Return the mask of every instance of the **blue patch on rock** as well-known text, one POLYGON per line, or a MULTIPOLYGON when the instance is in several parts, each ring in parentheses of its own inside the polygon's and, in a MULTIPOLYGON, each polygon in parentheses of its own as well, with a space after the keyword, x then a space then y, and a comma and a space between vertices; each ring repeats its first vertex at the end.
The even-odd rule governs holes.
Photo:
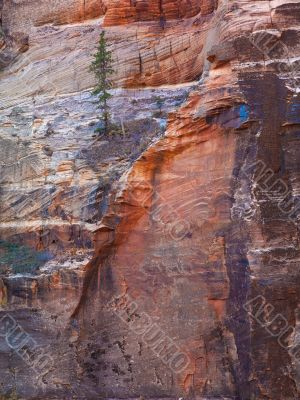
POLYGON ((249 116, 249 110, 247 105, 243 104, 241 106, 240 104, 239 111, 239 115, 241 122, 242 123, 246 122, 248 120, 249 116))

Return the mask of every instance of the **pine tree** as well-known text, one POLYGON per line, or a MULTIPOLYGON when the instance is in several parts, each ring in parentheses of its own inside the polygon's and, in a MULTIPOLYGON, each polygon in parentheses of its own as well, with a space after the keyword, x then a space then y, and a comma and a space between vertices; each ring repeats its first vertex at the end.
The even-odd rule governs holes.
POLYGON ((110 114, 109 110, 108 101, 112 96, 109 92, 109 88, 110 90, 112 86, 109 76, 113 74, 114 70, 112 68, 112 56, 111 52, 107 50, 107 44, 104 31, 102 31, 98 44, 97 51, 94 55, 94 62, 93 60, 90 66, 90 70, 94 73, 97 83, 92 93, 92 94, 98 97, 97 101, 98 107, 102 110, 102 114, 99 119, 103 122, 103 130, 99 129, 96 131, 100 132, 104 131, 105 134, 107 134, 109 130, 110 118, 110 114))

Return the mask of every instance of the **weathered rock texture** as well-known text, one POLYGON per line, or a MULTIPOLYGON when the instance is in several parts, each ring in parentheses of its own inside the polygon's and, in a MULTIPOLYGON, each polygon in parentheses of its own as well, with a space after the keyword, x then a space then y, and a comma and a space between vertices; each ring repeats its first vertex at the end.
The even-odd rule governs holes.
POLYGON ((192 17, 199 14, 199 15, 204 16, 213 12, 216 7, 216 1, 214 0, 163 0, 148 0, 150 1, 138 0, 134 1, 128 0, 113 0, 107 4, 107 11, 105 15, 105 26, 128 24, 128 23, 146 21, 153 21, 158 20, 163 27, 166 20, 186 18, 192 17))
POLYGON ((2 324, 0 347, 0 380, 2 393, 26 399, 166 398, 290 400, 300 398, 300 384, 298 348, 299 332, 299 177, 299 103, 300 10, 298 1, 152 1, 5 1, 1 3, 3 29, 0 84, 1 98, 0 138, 1 142, 1 239, 51 254, 36 273, 14 274, 9 269, 0 279, 1 317, 9 315, 49 358, 43 369, 38 361, 37 351, 25 341, 19 348, 32 354, 25 362, 16 346, 8 346, 9 325, 2 324), (123 135, 95 140, 94 131, 98 113, 89 92, 94 81, 87 69, 100 32, 104 26, 114 57, 114 97, 111 104, 114 121, 121 126, 123 135))

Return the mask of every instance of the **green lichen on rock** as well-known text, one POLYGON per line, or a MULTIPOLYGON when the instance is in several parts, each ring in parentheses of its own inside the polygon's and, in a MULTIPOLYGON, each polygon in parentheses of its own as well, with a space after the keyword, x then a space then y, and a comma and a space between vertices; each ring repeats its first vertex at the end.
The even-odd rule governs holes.
POLYGON ((16 390, 12 390, 10 393, 4 394, 0 394, 0 400, 18 400, 19 398, 16 392, 16 390))
POLYGON ((49 259, 49 255, 45 252, 40 252, 27 246, 0 240, 0 273, 34 273, 49 259))

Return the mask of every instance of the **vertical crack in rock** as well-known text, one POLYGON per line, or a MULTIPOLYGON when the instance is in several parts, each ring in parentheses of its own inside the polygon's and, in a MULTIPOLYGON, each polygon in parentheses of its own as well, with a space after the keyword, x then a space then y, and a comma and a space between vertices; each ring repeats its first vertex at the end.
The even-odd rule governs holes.
MULTIPOLYGON (((251 339, 249 318, 247 312, 243 307, 247 300, 250 286, 249 265, 247 254, 248 252, 249 234, 245 222, 242 218, 239 220, 235 220, 225 233, 226 253, 226 261, 227 271, 230 283, 230 291, 227 306, 227 315, 226 326, 234 335, 235 343, 238 359, 233 368, 236 387, 236 395, 242 400, 249 399, 251 394, 249 381, 251 368, 251 339)), ((234 175, 232 182, 232 197, 241 190, 240 183, 243 179, 241 168, 243 168, 247 153, 247 148, 249 145, 250 138, 243 134, 239 141, 237 148, 234 175)), ((246 183, 251 186, 251 181, 246 183)))
MULTIPOLYGON (((264 222, 260 229, 261 241, 253 229, 251 235, 251 246, 247 249, 251 257, 251 262, 249 267, 252 278, 252 283, 248 298, 252 299, 258 296, 263 296, 268 304, 274 307, 273 316, 268 316, 271 320, 281 313, 291 326, 295 327, 295 320, 294 313, 299 293, 297 288, 293 289, 299 278, 288 277, 285 274, 284 270, 294 263, 293 259, 299 254, 293 244, 298 242, 298 230, 292 220, 287 219, 284 210, 287 204, 294 204, 293 187, 293 177, 298 167, 291 169, 291 165, 295 165, 293 157, 287 157, 290 152, 291 143, 295 146, 299 146, 298 141, 289 127, 283 132, 283 127, 291 116, 290 111, 298 98, 288 92, 282 81, 275 74, 266 72, 259 76, 251 73, 240 75, 241 86, 249 104, 253 104, 253 117, 260 123, 259 134, 256 140, 256 153, 252 160, 252 165, 258 162, 257 167, 253 169, 253 177, 265 176, 256 185, 253 191, 260 216, 264 222), (272 194, 271 186, 279 183, 279 179, 285 183, 288 192, 280 190, 272 194), (292 245, 292 249, 285 260, 280 254, 284 254, 292 245), (267 168, 273 173, 269 176, 264 175, 267 168), (278 204, 284 204, 281 210, 278 204), (291 238, 286 242, 286 236, 291 238), (262 165, 266 166, 263 172, 262 165), (279 203, 284 199, 284 203, 279 203)), ((256 322, 252 320, 251 347, 251 366, 252 374, 259 388, 257 395, 266 395, 273 399, 278 399, 283 395, 287 398, 295 398, 297 391, 295 380, 290 374, 281 374, 282 369, 293 368, 293 363, 287 348, 283 348, 278 341, 256 322), (271 365, 277 365, 280 359, 281 370, 273 369, 266 375, 264 371, 271 365), (276 381, 280 382, 280 395, 276 387, 276 381)))

